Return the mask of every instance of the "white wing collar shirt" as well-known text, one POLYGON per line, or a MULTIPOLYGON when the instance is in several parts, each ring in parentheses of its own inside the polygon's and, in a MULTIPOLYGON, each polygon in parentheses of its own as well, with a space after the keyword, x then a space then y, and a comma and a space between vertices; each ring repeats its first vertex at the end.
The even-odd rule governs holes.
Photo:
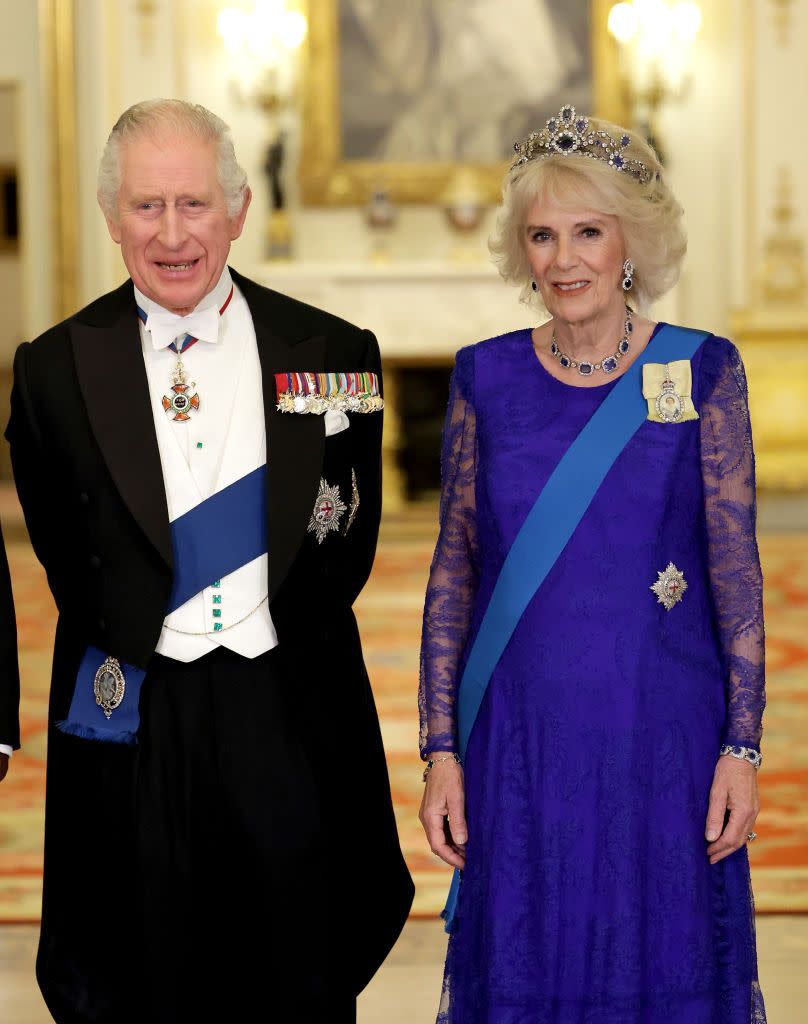
MULTIPOLYGON (((172 522, 204 500, 263 465, 267 459, 261 371, 253 322, 246 302, 226 268, 216 286, 187 317, 180 317, 157 305, 135 288, 136 303, 146 314, 140 333, 170 518, 172 522), (169 346, 176 341, 180 344, 187 333, 199 339, 181 358, 191 391, 199 395, 199 406, 187 420, 176 420, 174 410, 164 411, 163 398, 170 395, 178 356, 169 346), (232 297, 223 314, 218 314, 233 289, 232 297)), ((217 581, 167 616, 157 647, 158 654, 189 663, 221 645, 251 659, 277 645, 277 637, 268 606, 268 570, 266 554, 217 581)))

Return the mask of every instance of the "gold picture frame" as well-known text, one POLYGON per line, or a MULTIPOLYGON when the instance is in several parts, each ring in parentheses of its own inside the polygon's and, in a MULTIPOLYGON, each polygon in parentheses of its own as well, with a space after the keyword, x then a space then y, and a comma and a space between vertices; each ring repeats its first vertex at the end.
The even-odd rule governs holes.
MULTIPOLYGON (((318 206, 362 205, 381 185, 395 203, 439 203, 451 180, 461 168, 472 173, 482 202, 498 202, 506 163, 409 162, 403 163, 347 159, 341 153, 339 41, 339 0, 308 0, 309 30, 303 76, 303 133, 299 171, 301 199, 305 205, 318 206)), ((591 0, 592 52, 592 77, 596 114, 619 123, 627 123, 625 96, 620 84, 616 44, 608 32, 607 22, 612 0, 591 0)))

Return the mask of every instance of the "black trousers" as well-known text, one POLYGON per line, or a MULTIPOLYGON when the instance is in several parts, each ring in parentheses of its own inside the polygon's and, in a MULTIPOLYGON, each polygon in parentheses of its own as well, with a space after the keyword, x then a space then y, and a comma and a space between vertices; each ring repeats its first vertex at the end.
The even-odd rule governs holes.
MULTIPOLYGON (((72 883, 94 856, 105 861, 104 884, 93 886, 88 873, 89 895, 79 912, 83 915, 72 946, 58 911, 60 892, 45 893, 56 913, 45 913, 38 974, 47 999, 48 972, 63 970, 64 960, 73 960, 59 996, 47 1000, 58 1024, 167 1024, 240 1022, 346 1024, 355 1021, 355 997, 330 966, 340 924, 330 916, 325 874, 329 838, 323 834, 317 793, 305 749, 306 722, 295 714, 294 693, 277 649, 251 660, 221 649, 187 665, 156 655, 142 687, 140 746, 125 751, 70 738, 85 759, 112 758, 115 800, 110 799, 110 773, 94 789, 105 807, 85 808, 87 827, 74 835, 72 883), (78 994, 71 1000, 69 988, 78 983, 78 994)), ((91 765, 74 782, 92 797, 91 765)))

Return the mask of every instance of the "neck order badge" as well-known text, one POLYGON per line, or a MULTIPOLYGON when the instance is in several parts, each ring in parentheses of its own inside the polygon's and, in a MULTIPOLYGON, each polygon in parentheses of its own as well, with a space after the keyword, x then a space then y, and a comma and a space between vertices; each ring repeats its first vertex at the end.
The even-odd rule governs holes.
MULTIPOLYGON (((166 413, 174 413, 172 419, 176 422, 184 422, 190 419, 192 413, 200 409, 200 398, 197 392, 190 394, 196 386, 194 382, 188 383, 184 365, 182 361, 182 355, 200 339, 187 333, 178 346, 177 341, 172 342, 168 347, 177 354, 177 363, 171 378, 172 382, 170 395, 163 396, 162 401, 163 408, 166 413)), ((224 303, 219 310, 219 316, 223 315, 233 296, 234 289, 232 286, 224 303)), ((146 311, 137 305, 137 315, 145 326, 148 318, 146 311)))

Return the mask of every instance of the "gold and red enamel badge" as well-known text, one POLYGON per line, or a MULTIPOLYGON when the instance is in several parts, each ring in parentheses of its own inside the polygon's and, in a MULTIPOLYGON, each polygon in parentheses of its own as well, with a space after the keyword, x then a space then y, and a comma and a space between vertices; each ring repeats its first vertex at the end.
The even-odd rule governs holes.
MULTIPOLYGON (((177 362, 172 375, 172 384, 169 394, 162 396, 162 407, 167 414, 173 413, 172 420, 176 422, 184 422, 190 420, 192 415, 200 409, 200 396, 193 390, 196 386, 195 381, 189 384, 182 359, 182 355, 200 340, 187 333, 181 342, 174 341, 167 347, 177 355, 177 362)), ((232 286, 224 303, 218 312, 220 316, 224 314, 233 296, 234 289, 232 286)), ((144 326, 149 319, 144 309, 137 305, 137 314, 144 326)))
POLYGON ((166 413, 174 413, 172 420, 181 422, 189 420, 193 412, 198 411, 200 404, 198 393, 188 394, 195 385, 185 383, 185 377, 181 360, 179 360, 174 376, 175 382, 172 386, 170 395, 163 395, 162 400, 162 406, 166 413))
POLYGON ((182 358, 182 354, 199 340, 191 335, 187 335, 179 347, 175 341, 168 347, 177 354, 177 362, 172 375, 172 386, 169 394, 162 397, 162 406, 166 413, 174 413, 172 420, 178 422, 189 421, 191 414, 199 410, 200 404, 199 396, 196 392, 190 393, 196 387, 195 382, 188 383, 182 358))

